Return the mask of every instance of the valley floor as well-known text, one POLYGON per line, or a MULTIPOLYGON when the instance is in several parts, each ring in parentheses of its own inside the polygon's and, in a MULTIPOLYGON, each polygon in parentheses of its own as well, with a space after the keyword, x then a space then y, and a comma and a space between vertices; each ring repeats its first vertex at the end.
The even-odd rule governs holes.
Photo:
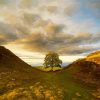
POLYGON ((37 75, 33 76, 33 80, 32 77, 30 80, 30 78, 26 80, 21 80, 21 83, 19 80, 20 85, 16 85, 16 82, 12 81, 9 81, 9 86, 7 87, 3 87, 5 86, 0 85, 0 100, 98 100, 100 99, 96 99, 93 94, 95 92, 95 88, 89 87, 81 83, 77 80, 74 79, 70 73, 66 71, 64 73, 61 69, 60 73, 59 71, 53 72, 44 72, 43 76, 41 72, 41 76, 43 77, 39 77, 39 74, 38 72, 37 75))

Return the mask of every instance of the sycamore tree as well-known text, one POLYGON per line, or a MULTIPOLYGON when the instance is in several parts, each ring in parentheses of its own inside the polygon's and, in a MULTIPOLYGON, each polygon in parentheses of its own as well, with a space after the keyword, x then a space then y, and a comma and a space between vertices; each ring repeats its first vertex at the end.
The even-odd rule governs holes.
POLYGON ((46 54, 44 61, 44 64, 43 64, 45 68, 51 67, 53 71, 53 67, 61 67, 62 62, 63 61, 59 59, 59 55, 57 53, 53 52, 48 52, 50 53, 46 54))

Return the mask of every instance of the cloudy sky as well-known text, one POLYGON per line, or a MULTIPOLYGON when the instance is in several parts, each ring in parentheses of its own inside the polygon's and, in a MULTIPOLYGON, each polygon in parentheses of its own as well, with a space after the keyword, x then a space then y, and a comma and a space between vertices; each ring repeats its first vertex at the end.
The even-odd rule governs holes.
POLYGON ((0 0, 0 45, 3 45, 9 49, 22 59, 32 65, 42 65, 44 56, 47 52, 52 51, 56 52, 60 54, 60 58, 63 60, 64 64, 66 64, 75 60, 79 58, 81 58, 89 54, 90 53, 100 49, 100 0, 0 0))

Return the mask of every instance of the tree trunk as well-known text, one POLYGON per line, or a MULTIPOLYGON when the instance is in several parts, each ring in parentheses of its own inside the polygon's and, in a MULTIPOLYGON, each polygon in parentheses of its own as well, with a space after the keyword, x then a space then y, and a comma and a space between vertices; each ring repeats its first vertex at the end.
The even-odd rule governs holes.
POLYGON ((53 71, 53 65, 51 68, 51 71, 53 71))

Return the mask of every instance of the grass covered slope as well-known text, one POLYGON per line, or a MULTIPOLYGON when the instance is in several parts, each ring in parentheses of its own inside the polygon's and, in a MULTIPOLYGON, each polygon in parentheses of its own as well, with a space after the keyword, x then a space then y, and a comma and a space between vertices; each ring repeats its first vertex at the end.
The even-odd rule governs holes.
POLYGON ((43 77, 39 78, 36 76, 35 75, 36 79, 32 79, 31 81, 25 80, 24 83, 23 83, 19 86, 14 87, 9 89, 9 90, 4 92, 0 97, 1 97, 0 100, 6 100, 4 99, 9 100, 76 100, 74 99, 79 100, 95 100, 94 96, 91 93, 93 89, 92 89, 89 87, 82 84, 73 78, 73 77, 70 73, 60 72, 46 72, 46 73, 43 77))
POLYGON ((45 72, 48 72, 53 70, 54 71, 59 71, 63 69, 64 68, 58 67, 54 67, 53 69, 49 67, 47 68, 46 68, 42 66, 39 66, 36 68, 45 72))
MULTIPOLYGON (((37 82, 38 78, 40 80, 44 75, 45 74, 41 71, 35 68, 33 68, 29 65, 23 61, 14 54, 9 50, 2 46, 0 46, 0 95, 6 94, 7 93, 11 90, 16 89, 14 88, 20 87, 26 85, 28 85, 28 83, 32 84, 36 82, 37 82)), ((1 95, 0 97, 1 97, 0 100, 3 100, 1 98, 3 97, 1 95)), ((10 98, 8 99, 10 100, 10 98)))
POLYGON ((72 66, 72 65, 68 68, 67 68, 57 71, 52 72, 54 71, 47 72, 43 71, 33 68, 29 65, 24 62, 7 49, 3 47, 0 47, 0 100, 97 100, 97 96, 99 96, 94 92, 95 88, 92 88, 87 85, 85 85, 78 80, 74 78, 74 72, 75 72, 79 71, 78 67, 72 66), (97 95, 95 96, 94 96, 94 94, 97 95))
POLYGON ((63 74, 64 72, 68 72, 77 80, 79 81, 77 82, 84 84, 86 86, 91 87, 91 90, 93 87, 96 92, 94 93, 93 94, 94 98, 95 96, 95 100, 99 100, 100 98, 100 52, 98 51, 96 52, 91 54, 85 58, 84 59, 80 59, 76 61, 71 64, 66 68, 63 69, 63 74))
POLYGON ((95 52, 87 56, 86 60, 94 62, 98 64, 100 64, 100 51, 96 51, 98 52, 95 52))
POLYGON ((8 80, 8 81, 12 79, 8 79, 11 78, 13 78, 11 77, 16 78, 12 80, 16 80, 19 81, 16 79, 26 79, 30 77, 31 79, 34 73, 34 77, 37 73, 40 73, 41 75, 42 71, 38 70, 35 68, 33 68, 29 65, 23 61, 14 54, 9 50, 4 47, 0 46, 0 76, 1 80, 6 79, 7 76, 8 80))
POLYGON ((86 85, 91 85, 96 87, 99 86, 100 86, 100 65, 94 62, 88 61, 84 60, 86 61, 79 61, 72 64, 71 63, 70 67, 67 69, 64 70, 69 70, 70 73, 74 75, 74 77, 75 77, 80 80, 84 83, 88 84, 86 85))

